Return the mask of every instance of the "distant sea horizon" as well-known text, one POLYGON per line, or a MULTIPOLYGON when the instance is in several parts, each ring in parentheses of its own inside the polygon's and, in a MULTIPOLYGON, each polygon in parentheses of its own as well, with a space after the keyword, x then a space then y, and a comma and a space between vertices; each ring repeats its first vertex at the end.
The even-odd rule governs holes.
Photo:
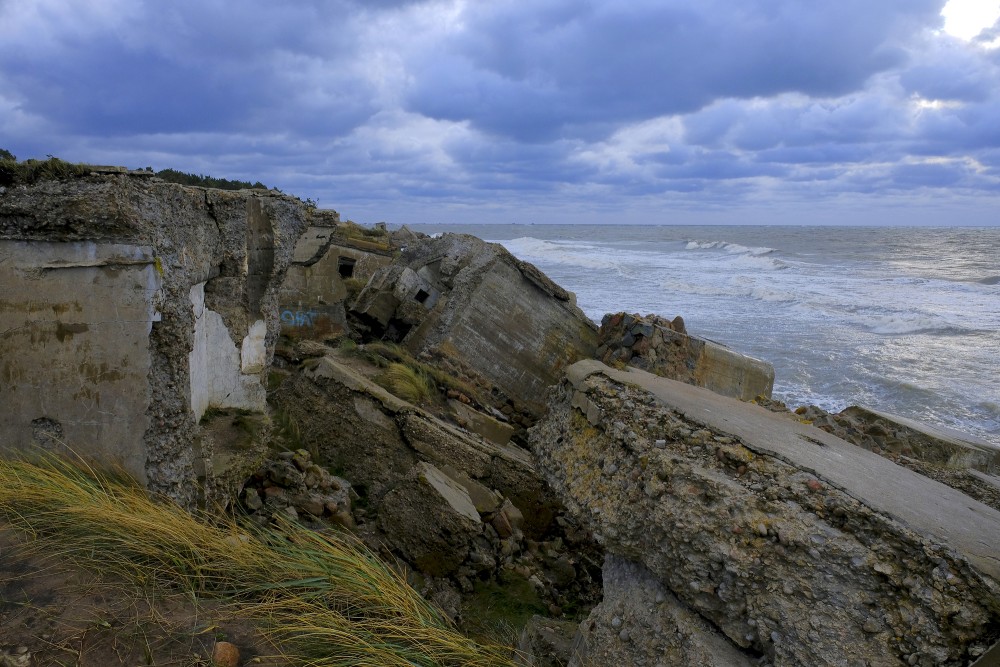
POLYGON ((583 313, 599 324, 603 314, 622 311, 684 318, 689 331, 775 365, 775 397, 791 406, 816 405, 833 412, 855 404, 960 431, 1000 447, 1000 284, 1000 227, 825 225, 656 225, 511 223, 507 224, 420 224, 407 226, 422 233, 468 233, 503 245, 519 258, 534 264, 564 288, 575 293, 583 313))

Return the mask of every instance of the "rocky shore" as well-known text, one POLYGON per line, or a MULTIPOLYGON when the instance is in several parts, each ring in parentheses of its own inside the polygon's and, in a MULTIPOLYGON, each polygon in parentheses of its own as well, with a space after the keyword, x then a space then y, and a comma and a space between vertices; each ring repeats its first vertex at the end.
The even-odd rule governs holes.
POLYGON ((1000 458, 990 445, 856 406, 834 416, 809 405, 793 411, 771 399, 772 367, 687 331, 682 318, 611 312, 597 328, 576 306, 573 295, 499 246, 462 234, 430 239, 406 230, 365 229, 278 194, 255 191, 233 194, 161 183, 145 174, 92 174, 0 192, 0 270, 11 289, 0 305, 6 397, 19 407, 4 422, 7 450, 72 448, 100 465, 124 454, 139 480, 183 504, 238 513, 251 522, 295 521, 322 531, 350 531, 400 570, 411 584, 469 634, 520 644, 512 659, 523 665, 973 665, 1000 640, 1000 458), (74 390, 49 395, 28 372, 52 354, 75 363, 55 380, 74 383, 74 390), (38 293, 49 275, 101 285, 102 292, 38 293), (97 429, 87 417, 98 397, 115 401, 121 418, 97 429), (118 294, 138 318, 124 323, 98 301, 118 294), (87 450, 86 439, 122 436, 115 448, 87 450), (96 345, 101 333, 114 330, 116 345, 96 345), (138 363, 136 377, 118 372, 138 363))

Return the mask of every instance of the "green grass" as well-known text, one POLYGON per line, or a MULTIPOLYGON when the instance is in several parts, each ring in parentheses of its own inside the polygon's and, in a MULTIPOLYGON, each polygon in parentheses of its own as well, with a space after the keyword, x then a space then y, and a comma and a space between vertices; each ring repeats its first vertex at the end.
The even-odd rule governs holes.
POLYGON ((485 640, 507 643, 517 642, 520 629, 524 627, 533 615, 547 616, 549 612, 547 606, 527 580, 514 573, 506 572, 501 575, 500 581, 476 582, 473 595, 468 598, 462 609, 463 627, 471 636, 485 640))
POLYGON ((27 538, 26 547, 37 553, 168 592, 181 590, 197 598, 212 598, 232 603, 237 612, 261 623, 265 633, 292 664, 337 667, 355 665, 402 667, 447 665, 480 667, 513 665, 510 647, 473 641, 457 632, 444 615, 405 583, 404 579, 348 533, 319 533, 285 522, 276 529, 253 527, 224 516, 193 515, 172 504, 155 500, 123 473, 106 473, 59 459, 48 458, 36 463, 0 460, 0 516, 27 538))

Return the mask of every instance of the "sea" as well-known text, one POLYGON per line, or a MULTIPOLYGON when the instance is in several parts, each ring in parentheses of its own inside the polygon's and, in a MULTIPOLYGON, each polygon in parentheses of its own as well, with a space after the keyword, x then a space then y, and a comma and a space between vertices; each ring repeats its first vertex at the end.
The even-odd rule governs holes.
POLYGON ((689 333, 719 342, 741 353, 767 361, 775 367, 774 397, 793 407, 813 404, 832 412, 856 404, 962 432, 1000 446, 1000 227, 983 228, 763 226, 483 225, 410 225, 423 233, 465 232, 503 245, 514 255, 535 265, 556 282, 576 294, 578 306, 598 324, 605 313, 622 312, 683 317, 689 333))

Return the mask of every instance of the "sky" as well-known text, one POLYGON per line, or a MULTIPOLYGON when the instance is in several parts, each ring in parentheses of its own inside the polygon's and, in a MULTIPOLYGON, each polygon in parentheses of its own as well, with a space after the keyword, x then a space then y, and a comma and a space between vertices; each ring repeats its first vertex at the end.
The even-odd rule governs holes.
POLYGON ((1000 225, 1000 0, 756 0, 299 0, 279 3, 272 0, 0 0, 0 145, 23 159, 53 155, 72 161, 184 171, 265 183, 361 222, 420 223, 885 224, 1000 225))

